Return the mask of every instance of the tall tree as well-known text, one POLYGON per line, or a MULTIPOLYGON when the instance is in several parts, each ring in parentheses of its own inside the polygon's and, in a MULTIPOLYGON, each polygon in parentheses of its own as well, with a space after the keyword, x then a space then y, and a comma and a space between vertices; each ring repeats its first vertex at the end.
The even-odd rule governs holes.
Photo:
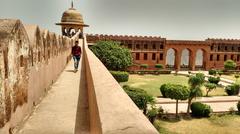
POLYGON ((130 50, 126 48, 122 47, 121 47, 119 42, 109 41, 100 41, 95 44, 95 45, 90 48, 92 51, 101 61, 108 69, 108 70, 119 71, 126 70, 127 68, 128 67, 132 65, 132 58, 130 50))

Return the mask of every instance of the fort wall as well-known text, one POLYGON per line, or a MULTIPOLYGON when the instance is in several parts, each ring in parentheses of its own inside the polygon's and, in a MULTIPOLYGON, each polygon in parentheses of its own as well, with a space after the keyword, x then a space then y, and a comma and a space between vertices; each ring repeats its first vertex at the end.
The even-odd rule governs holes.
POLYGON ((51 86, 57 79, 60 74, 63 70, 70 59, 71 49, 73 39, 55 34, 48 31, 40 28, 36 25, 23 25, 20 20, 9 20, 5 19, 0 21, 0 70, 1 76, 0 82, 1 86, 0 95, 0 133, 8 134, 15 127, 27 117, 32 112, 34 107, 40 102, 42 97, 46 94, 51 86))

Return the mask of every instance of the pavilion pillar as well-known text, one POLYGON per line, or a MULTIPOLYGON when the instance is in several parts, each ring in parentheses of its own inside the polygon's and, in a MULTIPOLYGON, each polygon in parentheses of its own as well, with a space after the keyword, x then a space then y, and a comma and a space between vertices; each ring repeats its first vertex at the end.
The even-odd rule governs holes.
POLYGON ((175 67, 176 71, 179 71, 181 68, 180 63, 181 65, 181 51, 180 50, 176 50, 175 54, 176 52, 175 57, 175 67))
POLYGON ((190 64, 190 69, 193 71, 195 71, 196 57, 196 52, 195 51, 191 51, 190 58, 189 56, 190 64))

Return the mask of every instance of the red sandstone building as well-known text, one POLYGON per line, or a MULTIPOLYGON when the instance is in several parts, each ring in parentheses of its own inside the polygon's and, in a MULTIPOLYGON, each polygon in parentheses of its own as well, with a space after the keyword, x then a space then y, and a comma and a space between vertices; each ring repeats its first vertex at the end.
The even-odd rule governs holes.
POLYGON ((223 69, 224 65, 224 61, 231 59, 235 61, 239 67, 240 63, 240 40, 220 39, 207 39, 203 41, 179 40, 167 40, 166 38, 146 36, 128 36, 106 35, 96 35, 88 34, 87 39, 88 43, 95 43, 101 40, 111 40, 121 42, 121 45, 130 49, 132 53, 134 64, 135 65, 130 68, 135 70, 138 69, 140 64, 148 64, 149 69, 154 69, 155 64, 162 64, 165 69, 190 70, 208 70, 213 68, 218 69, 223 69))

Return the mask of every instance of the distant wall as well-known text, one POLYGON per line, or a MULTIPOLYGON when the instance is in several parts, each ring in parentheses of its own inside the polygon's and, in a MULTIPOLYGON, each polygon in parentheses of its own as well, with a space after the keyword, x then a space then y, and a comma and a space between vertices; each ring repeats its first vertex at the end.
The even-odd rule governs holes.
MULTIPOLYGON (((0 101, 0 134, 7 134, 16 126, 26 117, 31 113, 35 105, 39 103, 41 99, 48 90, 52 84, 56 81, 58 77, 65 67, 69 60, 70 56, 73 39, 55 34, 48 31, 40 28, 36 25, 24 25, 18 20, 14 20, 17 25, 7 26, 11 27, 16 30, 9 32, 9 35, 3 38, 0 38, 1 45, 0 58, 0 76, 1 80, 0 101)), ((5 22, 13 20, 6 20, 4 22, 0 20, 0 26, 5 27, 5 22)), ((9 30, 1 31, 1 28, 0 29, 0 33, 8 31, 9 30)))

